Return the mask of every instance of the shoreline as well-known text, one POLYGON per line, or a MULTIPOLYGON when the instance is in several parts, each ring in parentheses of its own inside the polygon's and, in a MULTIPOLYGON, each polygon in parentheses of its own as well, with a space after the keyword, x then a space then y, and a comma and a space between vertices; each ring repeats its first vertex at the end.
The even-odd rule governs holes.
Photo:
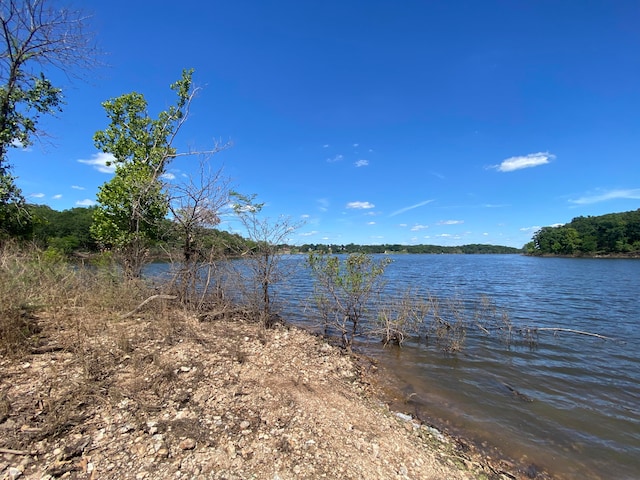
POLYGON ((210 320, 176 309, 150 309, 128 319, 98 318, 82 310, 58 312, 56 317, 38 317, 39 344, 19 359, 0 358, 0 403, 5 406, 0 415, 0 474, 23 479, 88 478, 158 479, 263 478, 299 479, 332 478, 350 479, 375 478, 448 479, 452 480, 550 478, 530 475, 514 463, 485 457, 468 442, 395 409, 380 387, 389 383, 375 360, 359 355, 347 356, 337 348, 303 328, 288 324, 265 329, 250 318, 234 316, 210 320))
POLYGON ((445 421, 422 411, 418 412, 418 406, 411 401, 412 394, 407 395, 404 384, 391 372, 381 365, 378 360, 363 354, 358 354, 360 362, 369 363, 374 366, 375 372, 364 375, 372 384, 375 397, 385 404, 391 412, 403 419, 425 427, 452 444, 456 446, 457 452, 476 464, 482 465, 483 470, 499 476, 496 478, 549 480, 560 479, 533 462, 522 462, 510 457, 500 450, 497 446, 473 440, 463 429, 453 429, 446 425, 445 421))

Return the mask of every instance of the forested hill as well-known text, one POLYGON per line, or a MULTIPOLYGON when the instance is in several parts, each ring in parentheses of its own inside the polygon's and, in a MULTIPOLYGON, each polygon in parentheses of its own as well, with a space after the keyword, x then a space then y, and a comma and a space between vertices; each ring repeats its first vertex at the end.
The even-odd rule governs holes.
POLYGON ((565 225, 553 227, 544 227, 534 235, 532 241, 525 246, 526 252, 532 255, 563 255, 584 256, 607 255, 632 256, 640 256, 640 209, 637 210, 619 213, 614 213, 598 216, 577 217, 565 225))
POLYGON ((458 246, 416 245, 385 244, 381 245, 360 245, 352 244, 342 245, 306 244, 296 248, 300 252, 306 252, 311 251, 315 252, 334 253, 363 253, 376 254, 380 253, 443 254, 516 254, 523 253, 523 250, 511 247, 493 245, 477 244, 458 246))

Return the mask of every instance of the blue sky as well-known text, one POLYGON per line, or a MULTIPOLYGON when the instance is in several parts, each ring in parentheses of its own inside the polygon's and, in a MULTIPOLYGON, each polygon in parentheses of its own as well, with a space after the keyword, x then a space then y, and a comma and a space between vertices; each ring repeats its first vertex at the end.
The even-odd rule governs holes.
MULTIPOLYGON (((212 168, 222 167, 236 189, 266 203, 265 214, 275 219, 282 214, 304 223, 290 238, 291 243, 385 243, 455 245, 485 243, 522 247, 538 227, 569 222, 573 217, 631 210, 640 208, 640 3, 636 1, 413 1, 255 0, 203 1, 92 0, 77 3, 93 15, 90 23, 108 65, 91 72, 88 81, 70 80, 54 72, 53 76, 65 90, 66 104, 63 113, 40 123, 50 138, 26 150, 10 152, 20 188, 32 203, 44 203, 60 210, 93 203, 99 186, 111 178, 100 163, 104 158, 93 145, 92 134, 108 125, 100 102, 133 90, 146 95, 152 116, 175 100, 168 86, 179 78, 183 68, 195 68, 194 81, 201 88, 176 145, 181 150, 210 148, 217 139, 234 145, 211 159, 212 168)), ((169 167, 177 180, 197 169, 198 158, 178 160, 169 167)), ((227 217, 222 227, 239 232, 238 224, 227 217)))

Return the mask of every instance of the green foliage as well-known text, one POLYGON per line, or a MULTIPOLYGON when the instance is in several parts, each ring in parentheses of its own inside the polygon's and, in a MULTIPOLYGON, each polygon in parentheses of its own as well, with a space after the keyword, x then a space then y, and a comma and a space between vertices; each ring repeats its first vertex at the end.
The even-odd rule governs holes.
POLYGON ((110 121, 109 126, 104 130, 96 132, 94 139, 96 146, 102 151, 113 155, 116 168, 114 178, 100 187, 97 198, 99 205, 95 212, 91 233, 103 247, 115 249, 119 253, 126 275, 135 277, 139 276, 150 247, 159 240, 161 223, 168 212, 168 198, 160 177, 165 173, 167 165, 177 153, 172 143, 186 118, 185 112, 191 98, 192 70, 184 70, 180 80, 170 86, 177 95, 177 104, 159 113, 157 120, 148 115, 146 100, 141 94, 133 92, 105 102, 103 106, 110 121))
POLYGON ((84 26, 87 17, 80 12, 70 10, 59 5, 51 6, 49 0, 13 0, 0 2, 0 101, 0 216, 15 225, 16 219, 10 216, 17 210, 7 209, 8 204, 23 204, 22 193, 15 183, 8 157, 9 149, 27 147, 39 136, 38 125, 41 116, 55 114, 61 111, 63 100, 62 90, 52 84, 43 71, 46 66, 53 66, 68 74, 77 66, 88 67, 92 65, 93 49, 89 44, 89 36, 84 26))
POLYGON ((640 252, 640 209, 634 211, 614 213, 593 217, 577 217, 565 225, 554 227, 545 227, 534 234, 532 241, 526 247, 528 253, 534 255, 609 255, 632 254, 640 252))
POLYGON ((96 251, 97 247, 90 233, 95 207, 77 207, 62 211, 53 210, 48 205, 27 205, 26 208, 32 220, 31 231, 31 239, 44 248, 52 246, 68 254, 78 251, 96 251))
POLYGON ((373 298, 378 296, 382 287, 382 279, 386 266, 390 263, 390 259, 383 259, 376 261, 369 255, 361 253, 351 253, 344 259, 334 255, 320 255, 311 252, 306 260, 314 278, 314 297, 323 322, 325 334, 331 329, 336 329, 341 337, 343 347, 350 350, 356 336, 360 334, 361 324, 363 318, 367 312, 373 298))

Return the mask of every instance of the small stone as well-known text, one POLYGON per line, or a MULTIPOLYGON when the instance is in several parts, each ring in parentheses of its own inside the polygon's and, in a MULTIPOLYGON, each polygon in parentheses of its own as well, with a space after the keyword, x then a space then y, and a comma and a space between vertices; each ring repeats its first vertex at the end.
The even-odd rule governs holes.
POLYGON ((168 458, 169 454, 169 451, 167 447, 164 444, 160 446, 156 452, 156 456, 159 458, 168 458))
POLYGON ((22 476, 23 472, 17 468, 13 467, 8 468, 7 478, 10 480, 15 480, 22 476))
POLYGON ((191 367, 187 366, 181 366, 180 369, 181 372, 189 372, 191 369, 191 367))
POLYGON ((194 439, 190 438, 186 438, 180 442, 179 447, 182 450, 191 450, 195 448, 196 446, 196 442, 194 439))
POLYGON ((251 423, 245 420, 240 423, 240 428, 243 430, 245 430, 249 428, 250 424, 251 423))

